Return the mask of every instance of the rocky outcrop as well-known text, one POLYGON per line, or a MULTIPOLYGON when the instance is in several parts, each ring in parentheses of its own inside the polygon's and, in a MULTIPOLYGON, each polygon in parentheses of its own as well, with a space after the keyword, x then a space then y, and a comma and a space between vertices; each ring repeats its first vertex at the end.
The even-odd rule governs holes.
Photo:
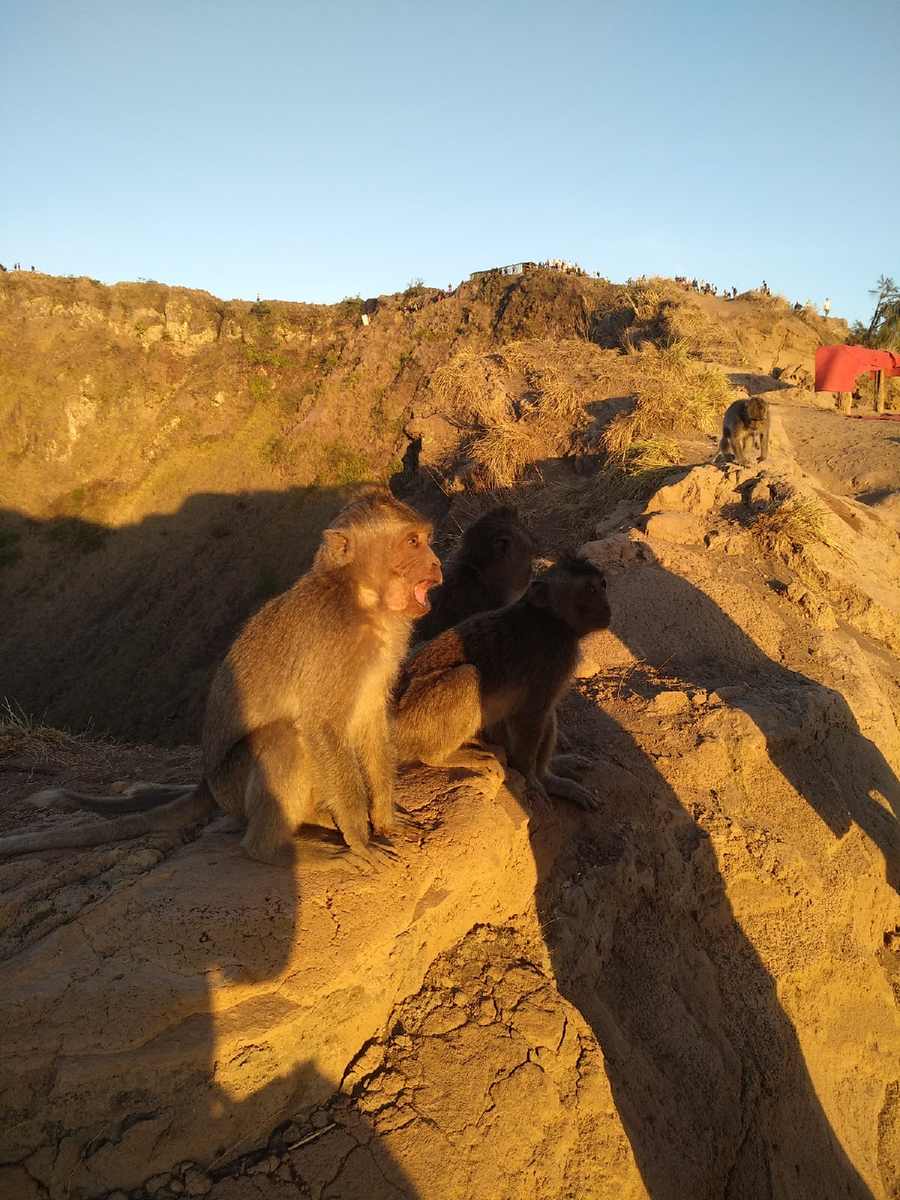
MULTIPOLYGON (((289 1114, 306 1113, 333 1093, 356 1054, 382 1029, 393 1007, 418 990, 432 961, 480 923, 501 924, 533 903, 537 874, 526 814, 508 790, 492 797, 471 784, 452 787, 419 808, 420 847, 403 849, 398 867, 369 875, 274 870, 248 860, 226 820, 4 964, 0 971, 2 1005, 3 1196, 93 1197, 115 1188, 133 1188, 184 1159, 206 1168, 253 1145, 289 1114)), ((53 905, 53 864, 31 857, 27 875, 47 873, 48 904, 53 905)), ((14 887, 15 863, 4 867, 6 891, 14 887)))

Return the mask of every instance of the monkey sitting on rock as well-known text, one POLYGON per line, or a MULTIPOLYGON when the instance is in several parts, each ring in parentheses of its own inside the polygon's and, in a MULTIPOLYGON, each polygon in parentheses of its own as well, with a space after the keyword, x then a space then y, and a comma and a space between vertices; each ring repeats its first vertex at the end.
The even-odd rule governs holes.
POLYGON ((568 555, 537 577, 520 600, 499 609, 472 616, 420 648, 402 668, 397 691, 396 733, 399 763, 418 762, 437 767, 464 767, 503 775, 496 757, 483 747, 470 745, 484 728, 488 741, 504 747, 509 765, 524 775, 527 786, 544 796, 549 792, 589 809, 600 807, 594 795, 574 781, 553 772, 570 768, 564 758, 553 760, 557 734, 556 705, 572 676, 578 660, 579 640, 589 633, 607 628, 611 620, 605 578, 596 565, 568 555))
POLYGON ((764 461, 768 455, 770 424, 769 404, 766 400, 758 396, 753 398, 738 400, 731 404, 724 415, 720 451, 726 460, 731 458, 743 467, 749 465, 748 450, 754 447, 758 448, 758 462, 764 461))
POLYGON ((489 510, 465 529, 454 554, 444 570, 444 581, 429 595, 431 610, 414 624, 412 639, 414 643, 428 640, 475 613, 499 608, 520 598, 532 581, 532 563, 537 547, 534 539, 521 522, 514 507, 504 506, 489 510))
POLYGON ((374 865, 391 851, 373 842, 371 834, 389 835, 399 829, 394 800, 395 760, 390 721, 391 695, 407 648, 412 621, 428 610, 427 591, 441 581, 440 565, 430 545, 431 524, 380 488, 347 504, 324 534, 310 571, 251 617, 234 642, 211 684, 202 730, 203 779, 195 786, 136 785, 126 797, 87 797, 63 790, 50 790, 32 798, 39 805, 126 815, 112 821, 0 838, 0 858, 33 851, 103 844, 160 830, 184 827, 220 809, 246 824, 243 845, 251 857, 268 864, 292 865, 297 857, 296 831, 301 824, 329 816, 347 844, 345 862, 374 865))

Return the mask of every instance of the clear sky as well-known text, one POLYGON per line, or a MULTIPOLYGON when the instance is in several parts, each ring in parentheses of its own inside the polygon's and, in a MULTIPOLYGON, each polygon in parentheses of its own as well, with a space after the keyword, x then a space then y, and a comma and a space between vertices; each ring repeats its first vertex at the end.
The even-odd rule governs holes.
POLYGON ((618 281, 643 274, 694 275, 740 291, 766 281, 794 301, 831 299, 833 314, 867 320, 873 305, 868 293, 881 273, 900 278, 900 1, 891 0, 137 0, 0 0, 0 262, 111 281, 144 278, 205 289, 222 298, 273 298, 327 302, 400 290, 417 277, 436 287, 458 282, 471 271, 526 259, 567 258, 618 281))

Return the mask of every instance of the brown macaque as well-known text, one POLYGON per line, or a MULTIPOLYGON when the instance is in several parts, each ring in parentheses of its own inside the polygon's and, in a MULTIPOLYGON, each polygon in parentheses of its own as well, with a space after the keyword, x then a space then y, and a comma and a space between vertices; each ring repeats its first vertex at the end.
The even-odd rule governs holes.
POLYGON ((542 795, 555 794, 587 808, 600 807, 596 797, 572 779, 560 777, 554 770, 570 770, 570 758, 552 759, 557 735, 556 705, 570 681, 578 660, 580 638, 609 626, 610 618, 605 577, 595 565, 573 556, 563 558, 538 577, 520 600, 500 609, 472 616, 420 648, 402 668, 398 685, 396 725, 399 763, 418 762, 437 767, 464 767, 503 775, 496 757, 475 741, 483 729, 489 742, 503 746, 509 765, 524 775, 527 785, 542 795))
POLYGON ((758 450, 758 462, 764 461, 768 455, 770 424, 769 402, 759 396, 745 400, 737 400, 731 404, 724 415, 720 451, 726 459, 731 458, 743 467, 749 465, 748 451, 754 448, 758 450))
POLYGON ((489 510, 465 529, 455 552, 444 570, 444 581, 430 596, 431 610, 415 623, 412 637, 413 643, 428 640, 475 613, 500 608, 520 598, 532 581, 532 563, 537 547, 533 537, 520 521, 514 508, 506 506, 489 510))
POLYGON ((349 503, 325 532, 311 568, 289 590, 269 602, 245 624, 213 679, 206 706, 202 734, 203 778, 191 789, 137 784, 126 797, 85 797, 66 791, 41 792, 32 799, 39 805, 131 814, 112 821, 0 839, 0 857, 37 850, 102 844, 162 829, 179 828, 221 809, 246 824, 243 846, 253 858, 269 864, 292 865, 297 859, 297 827, 328 817, 345 838, 348 862, 373 865, 391 851, 372 840, 372 834, 387 836, 399 829, 394 800, 395 757, 390 720, 391 695, 407 648, 412 621, 428 611, 427 591, 441 581, 440 564, 429 544, 431 525, 416 512, 379 488, 349 503))

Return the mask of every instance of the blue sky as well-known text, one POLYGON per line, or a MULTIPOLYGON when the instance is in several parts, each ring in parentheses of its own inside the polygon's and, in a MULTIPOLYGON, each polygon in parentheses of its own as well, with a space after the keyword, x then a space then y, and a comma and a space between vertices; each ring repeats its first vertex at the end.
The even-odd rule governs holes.
POLYGON ((643 274, 689 274, 743 290, 762 281, 796 301, 831 299, 833 314, 866 320, 873 305, 868 293, 881 273, 900 277, 900 8, 896 0, 594 0, 252 0, 0 0, 0 262, 111 281, 144 278, 205 289, 218 296, 330 302, 402 289, 415 277, 443 287, 474 270, 524 259, 568 258, 619 281, 643 274))

